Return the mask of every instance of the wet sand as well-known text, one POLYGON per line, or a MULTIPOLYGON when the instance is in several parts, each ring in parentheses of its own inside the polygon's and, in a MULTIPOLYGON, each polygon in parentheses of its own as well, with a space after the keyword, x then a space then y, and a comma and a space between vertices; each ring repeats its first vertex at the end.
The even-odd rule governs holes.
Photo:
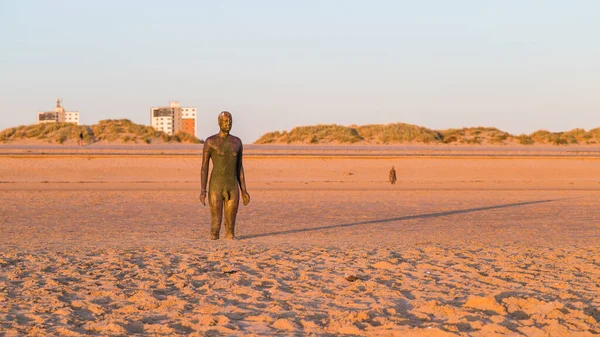
POLYGON ((1 157, 0 162, 0 335, 12 336, 79 335, 210 335, 421 336, 593 336, 600 331, 600 160, 587 158, 317 158, 247 157, 245 166, 252 202, 239 210, 236 241, 208 241, 209 213, 198 201, 200 159, 187 156, 119 157, 101 156, 1 157), (393 186, 386 182, 388 169, 395 164, 399 181, 393 186))

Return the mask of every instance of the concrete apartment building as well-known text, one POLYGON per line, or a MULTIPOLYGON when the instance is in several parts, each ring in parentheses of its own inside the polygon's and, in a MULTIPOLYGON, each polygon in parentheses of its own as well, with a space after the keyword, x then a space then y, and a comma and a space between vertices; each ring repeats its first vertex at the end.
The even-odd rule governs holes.
POLYGON ((178 102, 169 102, 169 107, 159 107, 151 108, 151 126, 155 128, 156 130, 165 132, 169 135, 173 135, 179 132, 185 132, 194 136, 196 136, 196 108, 192 107, 180 107, 178 102))
POLYGON ((63 123, 73 123, 79 126, 79 112, 67 111, 60 105, 61 101, 60 99, 57 99, 56 104, 54 111, 44 112, 37 112, 37 124, 48 123, 54 123, 58 122, 63 123))

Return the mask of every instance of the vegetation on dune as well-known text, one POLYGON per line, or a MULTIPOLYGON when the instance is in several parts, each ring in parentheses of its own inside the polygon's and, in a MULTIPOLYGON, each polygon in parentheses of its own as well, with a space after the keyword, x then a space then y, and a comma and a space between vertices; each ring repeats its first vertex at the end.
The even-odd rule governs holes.
POLYGON ((552 133, 548 131, 544 130, 538 130, 531 134, 531 139, 536 143, 551 143, 559 145, 560 144, 564 141, 564 145, 567 142, 563 140, 560 137, 560 133, 552 133))
POLYGON ((126 119, 120 120, 102 120, 91 127, 93 133, 96 141, 103 141, 114 142, 121 139, 124 143, 140 141, 146 142, 146 139, 150 140, 160 138, 161 133, 153 128, 153 127, 136 124, 126 119))
POLYGON ((70 123, 52 123, 38 124, 9 128, 0 132, 0 142, 14 142, 24 140, 37 140, 50 143, 77 143, 80 139, 80 134, 83 134, 85 144, 90 144, 100 142, 142 144, 165 143, 201 143, 202 141, 192 135, 182 132, 170 136, 151 127, 134 123, 126 119, 118 120, 100 120, 98 124, 89 126, 77 125, 70 123))
POLYGON ((600 128, 596 128, 588 131, 578 128, 564 132, 551 132, 544 130, 539 130, 531 134, 531 138, 537 143, 560 145, 579 144, 596 144, 600 143, 600 128))
POLYGON ((331 125, 326 125, 306 126, 293 128, 290 132, 284 131, 279 133, 279 131, 268 133, 259 138, 255 143, 259 144, 280 143, 290 144, 291 143, 317 144, 330 143, 354 143, 364 140, 355 129, 348 127, 333 124, 331 125))
POLYGON ((593 129, 586 132, 584 129, 578 128, 563 133, 562 137, 565 138, 568 143, 573 144, 577 143, 578 144, 587 144, 594 143, 600 140, 600 128, 593 129))
POLYGON ((6 129, 0 132, 0 142, 8 142, 29 139, 44 141, 50 143, 57 143, 62 144, 72 139, 76 142, 79 141, 80 132, 84 134, 84 141, 89 141, 90 137, 86 126, 80 126, 70 123, 46 123, 44 124, 24 125, 6 129))
POLYGON ((588 141, 588 144, 595 144, 600 143, 600 128, 596 128, 588 131, 591 137, 590 138, 588 141))
POLYGON ((492 127, 466 127, 468 128, 454 129, 450 129, 439 131, 442 136, 442 142, 448 144, 452 143, 467 144, 480 144, 484 143, 497 144, 501 144, 509 142, 514 137, 508 133, 492 127))
POLYGON ((188 143, 199 144, 204 142, 193 135, 190 134, 185 132, 179 132, 177 133, 171 137, 172 141, 182 143, 188 143))
POLYGON ((367 141, 374 143, 388 144, 389 143, 401 143, 414 142, 425 143, 438 142, 442 141, 442 135, 438 132, 422 127, 414 125, 402 123, 384 124, 375 124, 360 126, 353 126, 361 137, 367 141))
POLYGON ((349 144, 360 142, 379 143, 383 144, 409 142, 421 142, 425 143, 441 141, 441 136, 438 132, 414 125, 399 123, 395 124, 354 126, 347 127, 333 124, 331 125, 323 125, 296 127, 289 132, 285 131, 281 132, 277 131, 268 133, 259 138, 255 143, 258 144, 281 143, 326 144, 332 143, 349 144))
MULTIPOLYGON (((278 131, 266 133, 257 140, 254 144, 353 144, 357 143, 372 144, 430 143, 438 144, 519 144, 523 145, 544 144, 551 145, 600 144, 600 127, 588 131, 579 128, 564 132, 536 131, 531 134, 512 135, 493 127, 469 127, 457 129, 433 130, 415 125, 399 123, 377 124, 344 126, 333 124, 295 127, 290 131, 278 131)), ((152 127, 138 124, 126 119, 118 120, 101 120, 95 125, 87 126, 68 123, 51 123, 28 125, 9 128, 0 132, 0 143, 15 142, 27 140, 58 144, 76 144, 83 133, 85 145, 97 142, 143 144, 178 143, 203 143, 193 135, 181 132, 171 136, 157 130, 152 127)))
POLYGON ((530 135, 522 134, 516 137, 516 140, 517 138, 519 144, 524 145, 533 145, 535 142, 530 135))
POLYGON ((570 131, 553 133, 545 130, 540 130, 530 134, 513 135, 492 127, 468 127, 457 129, 450 129, 437 131, 414 125, 402 123, 393 123, 391 124, 375 124, 359 126, 353 125, 348 127, 337 125, 321 125, 296 127, 289 132, 285 131, 277 131, 267 133, 258 139, 254 144, 288 144, 292 143, 315 144, 347 144, 356 143, 379 144, 424 143, 463 144, 516 144, 527 145, 540 144, 559 145, 582 144, 600 144, 600 127, 587 131, 580 129, 574 129, 570 131))

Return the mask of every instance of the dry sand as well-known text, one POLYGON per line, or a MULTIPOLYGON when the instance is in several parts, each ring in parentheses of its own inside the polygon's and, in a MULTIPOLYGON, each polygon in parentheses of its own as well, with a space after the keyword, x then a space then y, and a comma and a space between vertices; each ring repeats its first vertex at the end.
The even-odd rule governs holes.
POLYGON ((0 157, 0 336, 156 335, 161 336, 186 335, 395 336, 592 336, 600 332, 600 159, 551 158, 541 159, 479 158, 245 158, 245 168, 252 200, 248 207, 240 207, 236 241, 208 241, 209 213, 198 201, 200 159, 187 156, 119 157, 93 156, 10 157, 0 157), (399 181, 393 186, 386 182, 388 169, 395 164, 399 181))

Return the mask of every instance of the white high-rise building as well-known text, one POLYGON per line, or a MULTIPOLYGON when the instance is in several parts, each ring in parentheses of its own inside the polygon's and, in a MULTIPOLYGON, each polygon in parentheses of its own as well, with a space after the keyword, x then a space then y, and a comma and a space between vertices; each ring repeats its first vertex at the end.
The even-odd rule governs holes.
POLYGON ((37 112, 37 124, 48 123, 54 123, 58 122, 63 123, 73 123, 79 126, 79 112, 69 111, 65 111, 64 107, 60 106, 61 100, 57 98, 57 104, 54 111, 44 112, 37 112))
POLYGON ((179 132, 185 132, 194 136, 196 136, 196 108, 192 107, 180 107, 178 102, 169 102, 169 107, 157 107, 151 108, 151 126, 158 130, 166 133, 169 135, 173 135, 179 132))
POLYGON ((79 125, 79 112, 65 112, 65 115, 64 122, 70 123, 74 123, 78 125, 79 125))

